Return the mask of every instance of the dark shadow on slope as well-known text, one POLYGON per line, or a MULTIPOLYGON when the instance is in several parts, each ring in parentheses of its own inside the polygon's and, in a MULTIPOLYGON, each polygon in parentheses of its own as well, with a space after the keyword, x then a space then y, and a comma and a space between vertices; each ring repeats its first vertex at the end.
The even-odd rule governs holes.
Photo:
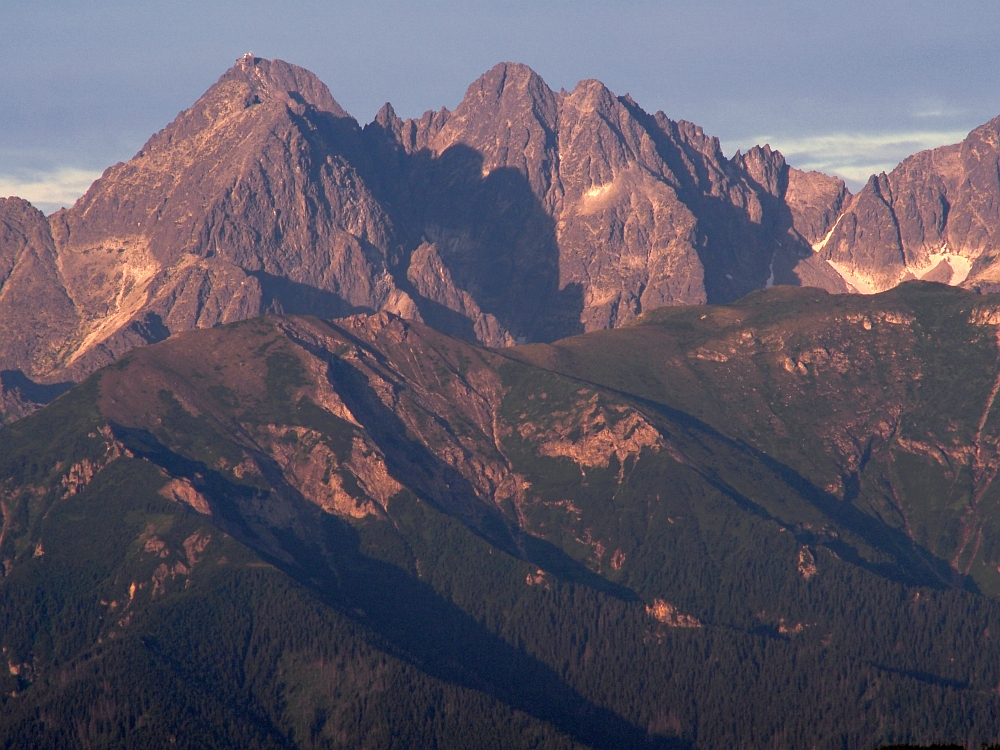
MULTIPOLYGON (((531 188, 526 176, 516 169, 503 167, 485 173, 483 156, 473 148, 457 143, 436 157, 426 149, 407 154, 391 132, 374 122, 365 127, 364 135, 379 174, 372 179, 384 204, 393 206, 403 250, 393 271, 398 284, 412 293, 420 305, 417 287, 422 285, 418 273, 407 277, 412 252, 425 242, 434 244, 457 289, 469 293, 483 312, 493 314, 506 330, 529 341, 550 341, 584 332, 579 318, 583 308, 583 289, 578 283, 559 288, 559 252, 554 221, 531 188)), ((433 279, 424 279, 424 285, 432 285, 433 279)))
POLYGON ((5 393, 17 392, 23 401, 30 402, 41 405, 47 404, 70 389, 76 384, 71 381, 48 384, 37 383, 28 377, 20 370, 2 370, 0 374, 0 387, 5 393))
POLYGON ((926 672, 898 669, 875 663, 871 663, 871 666, 880 671, 896 675, 941 687, 946 687, 957 690, 965 690, 969 688, 969 683, 945 678, 926 672))
POLYGON ((393 566, 370 558, 358 557, 347 587, 345 603, 352 607, 358 620, 376 632, 385 642, 384 648, 410 661, 433 676, 488 693, 511 706, 552 724, 559 730, 590 746, 597 748, 682 748, 690 746, 682 740, 651 737, 612 712, 588 702, 567 685, 546 665, 488 632, 456 606, 440 597, 434 590, 393 566))
POLYGON ((266 497, 267 493, 248 485, 233 483, 218 471, 209 468, 201 462, 187 458, 163 445, 157 437, 147 430, 122 426, 113 422, 109 425, 115 438, 138 459, 144 459, 165 470, 171 477, 187 479, 194 488, 210 498, 214 519, 224 521, 221 525, 224 530, 255 549, 259 549, 260 541, 240 516, 240 506, 249 501, 266 497))
POLYGON ((521 531, 518 538, 522 558, 561 580, 592 588, 606 595, 628 602, 636 603, 643 600, 635 592, 624 586, 615 583, 592 571, 584 565, 570 557, 557 546, 546 540, 521 531))
POLYGON ((559 289, 559 254, 554 221, 534 195, 524 174, 513 168, 498 168, 483 176, 483 156, 469 146, 454 145, 436 158, 424 150, 413 155, 408 164, 408 181, 413 192, 414 220, 422 231, 421 240, 433 242, 457 286, 470 294, 484 312, 493 314, 514 336, 533 341, 548 341, 583 332, 579 319, 583 304, 582 290, 577 284, 559 289))
MULTIPOLYGON (((679 196, 698 218, 696 250, 705 270, 705 285, 708 304, 722 304, 734 301, 753 291, 764 288, 775 267, 792 266, 797 259, 809 257, 813 251, 793 230, 792 213, 783 198, 787 183, 787 165, 778 177, 777 195, 772 195, 768 188, 758 183, 738 164, 722 159, 722 167, 732 182, 744 181, 760 201, 762 212, 759 222, 752 221, 747 209, 734 204, 725 193, 712 194, 713 179, 708 167, 708 159, 689 142, 677 123, 666 124, 623 97, 621 101, 653 138, 657 152, 680 182, 679 196)), ((790 283, 793 276, 789 273, 775 283, 790 283)))
MULTIPOLYGON (((762 519, 775 522, 788 530, 800 544, 812 546, 822 546, 828 548, 844 561, 864 569, 881 577, 908 585, 921 585, 939 589, 946 588, 939 579, 926 575, 920 571, 905 567, 906 557, 899 564, 883 563, 874 563, 864 558, 856 548, 841 539, 816 535, 802 528, 789 527, 780 519, 770 514, 761 506, 742 494, 714 472, 698 467, 694 467, 695 471, 711 485, 734 502, 742 509, 762 519)), ((826 514, 843 527, 850 528, 852 532, 858 533, 842 520, 828 513, 826 514)), ((872 523, 881 524, 879 520, 858 512, 872 523)), ((869 535, 859 534, 868 544, 873 544, 869 535)), ((860 525, 864 527, 865 521, 860 519, 860 525)), ((877 547, 884 552, 885 547, 877 547)), ((901 557, 896 553, 897 560, 901 557)))
MULTIPOLYGON (((407 427, 384 403, 356 369, 328 351, 285 332, 295 343, 327 363, 329 379, 351 412, 382 451, 389 472, 434 508, 461 521, 474 533, 511 556, 527 560, 566 581, 589 587, 628 602, 640 601, 635 593, 598 575, 570 557, 549 542, 526 534, 512 525, 495 505, 481 501, 469 481, 418 441, 409 439, 407 427)), ((344 328, 338 331, 381 360, 382 356, 344 328)), ((438 419, 434 414, 428 414, 428 419, 438 419)))
POLYGON ((146 344, 150 344, 157 343, 166 339, 171 335, 171 332, 164 322, 159 314, 152 312, 148 312, 142 318, 131 323, 126 330, 133 332, 140 336, 146 344))
POLYGON ((474 321, 458 312, 439 303, 419 296, 418 292, 410 286, 407 290, 415 301, 425 324, 443 333, 468 341, 476 342, 476 336, 474 328, 474 321))
MULTIPOLYGON (((358 237, 375 268, 384 259, 397 287, 410 295, 429 325, 443 325, 448 332, 475 341, 471 324, 457 324, 456 317, 465 318, 454 298, 459 290, 469 294, 483 313, 492 314, 506 331, 527 341, 550 341, 583 332, 580 316, 583 306, 583 288, 577 283, 560 289, 559 253, 554 222, 519 169, 499 168, 485 175, 482 155, 469 146, 455 145, 436 157, 426 149, 408 154, 391 132, 374 122, 362 130, 356 121, 316 109, 293 93, 296 106, 290 115, 310 145, 311 182, 321 186, 330 163, 348 164, 386 212, 388 236, 377 239, 358 237), (453 288, 425 268, 411 268, 412 253, 425 242, 433 243, 451 277, 453 288)), ((350 313, 337 310, 338 294, 275 278, 255 273, 282 311, 328 318, 350 313)), ((309 194, 308 211, 343 226, 351 223, 344 213, 348 207, 333 205, 322 189, 309 194)))
POLYGON ((220 473, 169 449, 148 431, 113 425, 114 434, 137 458, 149 460, 175 477, 185 477, 211 500, 214 523, 312 591, 320 599, 373 634, 375 645, 438 679, 491 695, 511 707, 553 725, 556 729, 589 746, 609 750, 617 748, 644 748, 664 750, 690 750, 690 743, 676 738, 651 737, 613 712, 590 702, 564 682, 550 667, 498 637, 427 585, 395 566, 362 554, 357 530, 336 517, 319 510, 279 478, 280 469, 263 453, 255 456, 266 477, 281 482, 273 489, 292 512, 293 522, 272 536, 281 547, 276 551, 270 541, 262 538, 260 526, 244 513, 265 498, 260 490, 231 482, 220 473))
POLYGON ((262 309, 274 314, 311 315, 324 319, 343 317, 359 313, 372 313, 372 309, 353 306, 338 295, 332 292, 260 271, 248 271, 247 274, 257 279, 260 283, 263 295, 262 309))
MULTIPOLYGON (((855 549, 840 539, 819 538, 805 530, 792 530, 803 543, 824 545, 847 561, 880 576, 909 585, 920 585, 938 589, 955 588, 956 574, 947 563, 916 543, 903 532, 860 510, 851 502, 839 499, 816 486, 793 469, 742 440, 730 438, 696 417, 662 403, 617 390, 600 383, 562 373, 562 375, 614 394, 638 407, 660 415, 698 435, 702 435, 735 451, 751 457, 762 464, 785 484, 829 518, 876 549, 891 555, 897 563, 874 563, 866 559, 855 549)), ((762 507, 740 493, 714 472, 703 467, 693 467, 700 475, 746 510, 762 518, 776 520, 762 507)), ((960 576, 960 587, 973 592, 979 592, 975 583, 969 576, 960 576)))
MULTIPOLYGON (((407 427, 381 400, 369 385, 362 374, 339 358, 302 340, 295 342, 327 362, 329 379, 351 412, 382 451, 390 474, 400 479, 423 500, 442 512, 457 518, 493 545, 512 555, 518 555, 514 532, 500 512, 480 500, 471 484, 455 469, 442 461, 420 442, 409 439, 407 427)), ((428 414, 430 419, 437 419, 436 415, 428 414)))
MULTIPOLYGON (((790 486, 827 516, 877 549, 888 552, 896 558, 903 577, 896 579, 912 585, 921 585, 938 589, 953 588, 956 574, 947 563, 916 543, 903 532, 860 510, 849 500, 841 500, 817 487, 788 466, 746 444, 745 449, 750 452, 790 486)), ((959 587, 978 594, 978 588, 973 579, 967 576, 958 576, 959 587)), ((894 577, 881 570, 888 566, 867 564, 886 577, 894 577)), ((837 552, 837 547, 825 540, 825 545, 837 552)))
MULTIPOLYGON (((198 710, 188 706, 204 705, 217 706, 216 710, 226 718, 221 722, 216 716, 214 721, 207 722, 212 728, 211 738, 215 747, 232 747, 234 742, 233 731, 235 725, 239 727, 241 744, 252 738, 266 741, 273 747, 288 750, 297 750, 301 747, 287 734, 251 699, 229 694, 204 682, 204 675, 191 669, 171 653, 171 649, 152 636, 143 634, 133 648, 139 644, 146 653, 136 653, 133 658, 151 661, 146 668, 159 674, 160 679, 174 683, 178 692, 184 691, 181 700, 188 703, 187 709, 193 713, 198 710)), ((191 729, 184 727, 184 734, 188 733, 191 729)))
MULTIPOLYGON (((848 500, 841 500, 814 485, 790 467, 743 441, 729 438, 691 415, 668 406, 625 394, 619 394, 668 417, 679 424, 707 435, 732 449, 750 456, 761 463, 790 488, 840 526, 863 540, 872 547, 890 555, 896 560, 896 564, 876 563, 867 560, 842 539, 818 539, 808 532, 799 529, 796 533, 807 543, 820 544, 834 551, 845 560, 886 578, 909 585, 920 585, 938 589, 951 588, 954 574, 947 562, 938 558, 917 544, 904 533, 865 513, 848 500)), ((966 590, 977 590, 971 579, 964 577, 962 581, 966 590)), ((726 494, 737 493, 730 487, 726 494)))

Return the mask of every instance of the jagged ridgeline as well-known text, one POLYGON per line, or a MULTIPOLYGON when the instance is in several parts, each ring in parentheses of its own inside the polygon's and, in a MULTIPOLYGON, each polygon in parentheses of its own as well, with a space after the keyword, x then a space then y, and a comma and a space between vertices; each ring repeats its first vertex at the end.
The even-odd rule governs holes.
POLYGON ((363 128, 312 73, 288 63, 245 56, 129 161, 111 166, 73 207, 46 217, 21 198, 0 199, 0 419, 11 421, 135 347, 164 339, 172 333, 247 319, 266 312, 334 317, 385 310, 487 346, 553 341, 572 334, 621 326, 662 305, 727 303, 774 284, 813 286, 833 292, 885 290, 907 279, 922 278, 984 290, 997 289, 1000 184, 997 180, 999 118, 973 131, 963 143, 914 156, 852 197, 841 179, 795 169, 767 145, 725 157, 718 140, 691 123, 647 112, 627 95, 617 96, 596 80, 581 81, 572 91, 553 91, 530 67, 501 63, 471 84, 459 107, 404 121, 387 105, 363 128))
POLYGON ((0 638, 0 747, 331 747, 869 748, 881 745, 997 742, 1000 723, 1000 556, 997 471, 1000 301, 938 284, 916 282, 870 298, 787 288, 770 289, 728 306, 666 307, 623 328, 513 349, 486 349, 385 312, 335 320, 275 315, 179 335, 127 354, 34 414, 0 431, 0 638))

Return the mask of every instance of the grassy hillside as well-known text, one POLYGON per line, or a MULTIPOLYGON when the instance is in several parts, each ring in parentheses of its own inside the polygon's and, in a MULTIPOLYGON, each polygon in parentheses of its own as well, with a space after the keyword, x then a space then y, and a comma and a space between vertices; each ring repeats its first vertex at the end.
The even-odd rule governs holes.
POLYGON ((0 431, 0 561, 0 637, 9 669, 0 678, 0 746, 205 747, 871 747, 896 743, 997 742, 1000 614, 994 550, 997 342, 989 299, 931 285, 908 285, 876 298, 834 297, 808 290, 772 289, 731 306, 664 309, 628 328, 511 350, 485 350, 383 314, 328 323, 306 318, 266 318, 182 335, 132 353, 35 414, 0 431))

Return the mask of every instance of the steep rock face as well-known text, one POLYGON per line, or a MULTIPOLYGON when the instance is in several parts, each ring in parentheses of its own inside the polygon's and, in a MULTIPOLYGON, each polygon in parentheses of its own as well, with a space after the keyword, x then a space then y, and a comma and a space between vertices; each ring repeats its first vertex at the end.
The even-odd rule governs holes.
POLYGON ((153 137, 132 161, 112 167, 71 210, 58 214, 53 221, 55 238, 74 257, 107 245, 110 237, 138 259, 166 265, 185 254, 218 258, 245 268, 336 291, 347 301, 369 298, 364 278, 339 278, 348 270, 365 270, 365 245, 385 247, 388 223, 343 154, 357 126, 312 74, 281 62, 245 57, 174 123, 153 137))
POLYGON ((0 199, 0 353, 0 370, 24 370, 32 372, 58 360, 60 340, 66 335, 74 318, 74 306, 62 282, 57 267, 55 247, 44 215, 25 201, 17 198, 0 199))
POLYGON ((863 190, 848 202, 841 217, 819 251, 857 291, 870 292, 885 290, 907 279, 918 278, 968 286, 987 291, 995 291, 1000 272, 995 263, 997 234, 1000 229, 1000 182, 998 177, 1000 117, 972 131, 962 143, 922 152, 908 158, 890 173, 873 176, 863 190))
MULTIPOLYGON (((541 341, 576 331, 615 327, 659 305, 732 300, 773 280, 773 261, 780 255, 789 267, 810 254, 782 204, 788 169, 779 153, 763 148, 727 161, 717 141, 690 123, 672 121, 663 114, 649 115, 628 97, 617 97, 598 81, 583 81, 571 92, 554 93, 529 67, 509 63, 498 65, 473 84, 455 112, 426 113, 420 120, 400 121, 388 107, 371 127, 385 134, 410 158, 409 195, 417 204, 411 230, 432 243, 456 282, 517 337, 541 341), (419 165, 429 160, 439 175, 429 180, 419 165), (514 305, 508 288, 525 289, 514 305)), ((443 296, 431 299, 458 313, 462 310, 443 296)))
MULTIPOLYGON (((63 321, 47 343, 56 356, 5 351, 2 367, 21 369, 35 378, 83 376, 128 350, 176 331, 239 320, 272 309, 306 310, 329 316, 382 307, 396 291, 386 269, 385 255, 392 233, 391 223, 347 157, 361 130, 310 72, 284 63, 245 56, 197 102, 148 142, 131 161, 110 167, 75 206, 50 217, 51 234, 42 219, 28 241, 33 263, 45 265, 44 273, 19 272, 36 286, 49 276, 58 276, 61 296, 45 293, 46 313, 63 321)), ((3 317, 18 329, 13 339, 38 337, 43 329, 37 323, 3 317)), ((26 283, 12 277, 10 297, 32 293, 26 283)), ((4 257, 17 253, 17 241, 4 239, 4 257)))
MULTIPOLYGON (((13 274, 8 297, 27 294, 22 277, 57 278, 62 298, 58 331, 14 318, 2 366, 45 381, 81 377, 135 347, 193 327, 206 327, 276 310, 333 316, 385 308, 494 347, 617 326, 659 305, 730 300, 774 282, 802 283, 794 271, 810 255, 783 201, 790 175, 781 155, 765 147, 728 160, 698 126, 646 113, 628 97, 617 97, 598 81, 583 81, 571 92, 554 92, 525 65, 499 64, 472 85, 455 113, 444 110, 404 122, 387 106, 363 131, 313 75, 293 65, 246 56, 130 161, 110 168, 75 206, 36 226, 30 257, 48 266, 41 274, 13 274), (45 356, 22 343, 33 338, 44 342, 45 356)), ((20 257, 17 240, 5 240, 5 257, 20 257)))
POLYGON ((788 182, 785 199, 793 218, 793 226, 800 235, 815 248, 825 240, 851 195, 843 180, 817 172, 805 172, 790 167, 788 171, 788 182))
POLYGON ((560 138, 561 174, 565 192, 558 221, 563 276, 584 288, 582 319, 585 329, 613 327, 629 320, 643 309, 668 302, 703 302, 707 299, 704 268, 698 257, 697 219, 678 197, 681 181, 657 153, 656 132, 640 119, 646 114, 619 101, 598 81, 583 81, 563 101, 560 138))

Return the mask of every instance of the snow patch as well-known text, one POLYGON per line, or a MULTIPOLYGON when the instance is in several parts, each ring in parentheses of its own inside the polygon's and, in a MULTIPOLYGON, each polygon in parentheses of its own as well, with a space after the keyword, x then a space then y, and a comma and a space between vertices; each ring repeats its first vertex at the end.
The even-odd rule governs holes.
MULTIPOLYGON (((874 294, 909 278, 923 279, 934 273, 934 280, 940 280, 952 286, 958 286, 966 280, 972 267, 972 260, 951 251, 946 244, 937 252, 929 255, 926 264, 919 266, 907 266, 903 275, 894 282, 887 285, 879 282, 849 266, 832 260, 825 260, 842 278, 852 291, 862 294, 874 294)), ((822 249, 831 236, 833 229, 823 241, 814 246, 814 250, 822 249)))
POLYGON ((849 289, 858 293, 868 295, 877 293, 879 290, 874 280, 853 270, 846 265, 830 260, 825 261, 838 273, 847 284, 849 289))
POLYGON ((950 270, 950 277, 946 283, 955 287, 965 281, 968 276, 972 266, 972 261, 968 258, 953 253, 945 243, 939 251, 928 256, 927 266, 908 268, 918 279, 922 279, 933 271, 937 270, 942 263, 947 265, 950 270))
POLYGON ((819 252, 826 246, 839 224, 845 213, 841 214, 825 236, 821 241, 812 245, 813 252, 819 252))

